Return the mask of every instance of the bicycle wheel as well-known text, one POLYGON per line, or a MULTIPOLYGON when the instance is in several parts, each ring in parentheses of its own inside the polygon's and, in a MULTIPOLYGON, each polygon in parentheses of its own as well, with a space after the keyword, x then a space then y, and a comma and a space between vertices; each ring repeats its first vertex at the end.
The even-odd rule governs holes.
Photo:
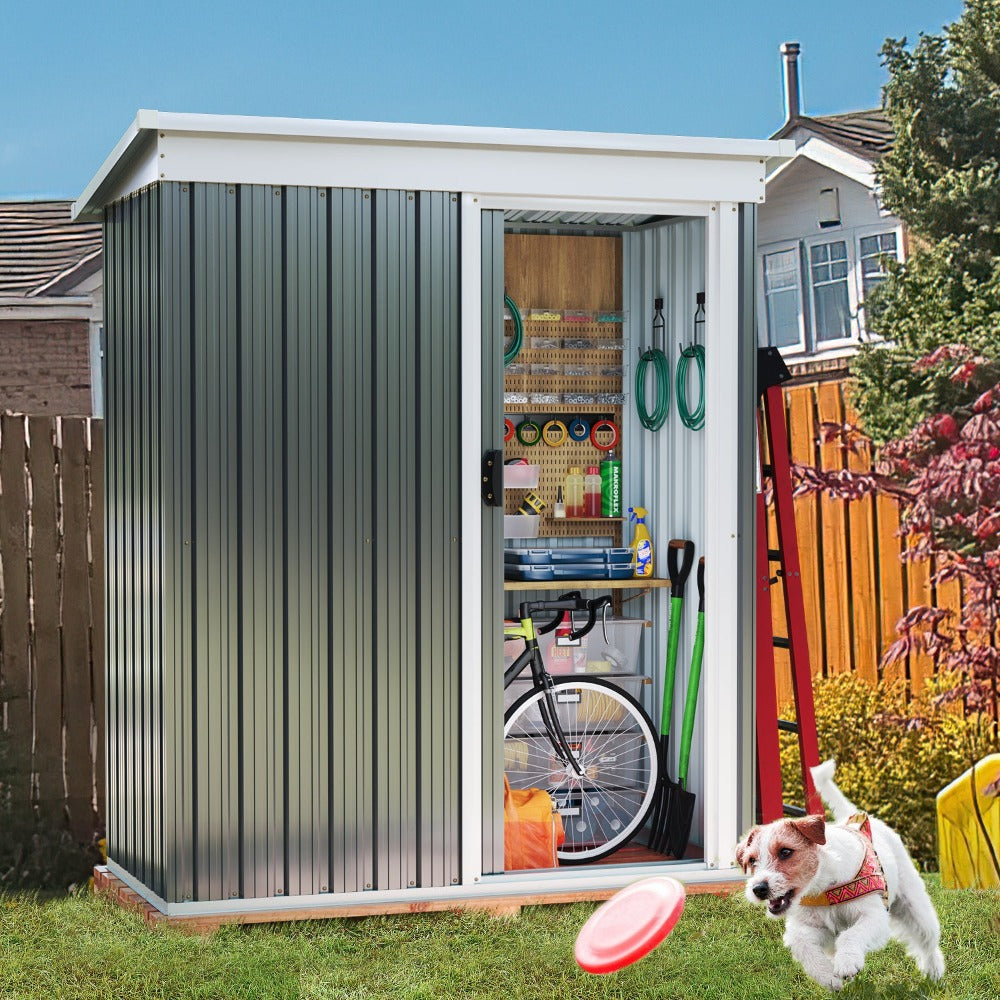
POLYGON ((540 707, 544 693, 533 688, 516 700, 504 715, 504 767, 512 788, 540 787, 549 791, 562 818, 567 839, 557 853, 561 862, 572 864, 604 858, 632 838, 642 825, 651 806, 658 775, 657 739, 652 721, 635 698, 605 680, 565 677, 553 681, 553 701, 560 726, 583 771, 582 775, 559 759, 546 729, 540 707))

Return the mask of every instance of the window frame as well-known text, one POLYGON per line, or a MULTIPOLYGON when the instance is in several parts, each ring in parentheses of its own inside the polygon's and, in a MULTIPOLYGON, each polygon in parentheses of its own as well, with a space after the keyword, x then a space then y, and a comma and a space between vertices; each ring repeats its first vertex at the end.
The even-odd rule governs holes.
POLYGON ((858 318, 859 336, 863 339, 869 339, 875 336, 867 330, 867 317, 864 302, 864 289, 862 265, 861 240, 864 238, 892 233, 896 235, 896 260, 900 263, 905 262, 906 256, 902 224, 898 223, 894 225, 875 225, 858 228, 854 230, 854 239, 856 254, 855 280, 858 303, 858 318))
POLYGON ((757 278, 759 300, 762 304, 760 329, 763 334, 763 343, 758 336, 758 345, 763 346, 773 346, 778 348, 782 355, 795 355, 808 353, 807 334, 802 268, 801 240, 787 240, 758 247, 758 256, 757 278), (799 295, 799 306, 797 313, 799 340, 795 343, 782 346, 771 344, 768 317, 768 309, 765 258, 770 255, 792 251, 796 260, 797 287, 799 295))
POLYGON ((831 229, 803 239, 801 243, 805 254, 805 263, 808 282, 809 313, 812 342, 809 353, 818 355, 828 350, 836 350, 859 343, 859 334, 858 299, 856 283, 852 276, 859 266, 857 259, 856 240, 849 231, 831 229), (812 268, 812 247, 836 243, 843 243, 845 247, 847 270, 844 280, 847 285, 849 317, 849 332, 847 336, 834 339, 820 340, 817 331, 817 315, 812 268))

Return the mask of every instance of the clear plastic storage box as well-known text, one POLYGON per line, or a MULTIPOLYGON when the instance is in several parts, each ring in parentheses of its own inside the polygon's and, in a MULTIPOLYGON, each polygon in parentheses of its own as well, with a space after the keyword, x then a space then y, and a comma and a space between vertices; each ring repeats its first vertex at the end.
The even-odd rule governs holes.
POLYGON ((540 515, 531 515, 515 514, 513 515, 504 515, 504 538, 538 538, 540 515))

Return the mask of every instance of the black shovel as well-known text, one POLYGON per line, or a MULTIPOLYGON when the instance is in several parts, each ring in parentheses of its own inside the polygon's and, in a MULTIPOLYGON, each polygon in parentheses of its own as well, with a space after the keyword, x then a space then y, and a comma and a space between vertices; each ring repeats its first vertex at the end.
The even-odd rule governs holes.
POLYGON ((667 561, 671 587, 670 614, 667 656, 665 670, 659 746, 659 777, 649 841, 650 850, 666 854, 668 838, 668 818, 671 812, 670 800, 672 794, 678 787, 668 776, 668 753, 677 653, 683 603, 684 587, 693 564, 695 547, 692 541, 673 539, 668 544, 667 561), (683 552, 683 559, 678 566, 678 554, 683 552))
POLYGON ((670 799, 670 810, 668 818, 668 853, 677 858, 683 857, 689 842, 696 798, 695 794, 686 788, 690 753, 699 690, 704 642, 704 557, 699 560, 697 575, 699 600, 696 635, 692 655, 681 735, 678 770, 678 785, 673 789, 670 799))

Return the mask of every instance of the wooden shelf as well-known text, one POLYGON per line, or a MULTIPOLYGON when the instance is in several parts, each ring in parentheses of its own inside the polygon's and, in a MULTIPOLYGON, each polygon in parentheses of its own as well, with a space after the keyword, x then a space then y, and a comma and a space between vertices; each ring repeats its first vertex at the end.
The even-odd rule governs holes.
POLYGON ((586 516, 578 516, 559 518, 548 515, 543 515, 543 519, 547 521, 589 522, 605 522, 609 523, 624 522, 628 519, 624 517, 586 516))
POLYGON ((620 414, 623 408, 623 404, 574 404, 560 403, 537 404, 527 403, 505 403, 504 408, 506 416, 530 413, 573 416, 580 414, 590 414, 609 415, 620 414))
POLYGON ((538 591, 603 590, 646 589, 670 587, 670 580, 658 578, 630 578, 624 579, 584 580, 580 581, 566 580, 544 581, 520 581, 504 580, 504 591, 538 591))

